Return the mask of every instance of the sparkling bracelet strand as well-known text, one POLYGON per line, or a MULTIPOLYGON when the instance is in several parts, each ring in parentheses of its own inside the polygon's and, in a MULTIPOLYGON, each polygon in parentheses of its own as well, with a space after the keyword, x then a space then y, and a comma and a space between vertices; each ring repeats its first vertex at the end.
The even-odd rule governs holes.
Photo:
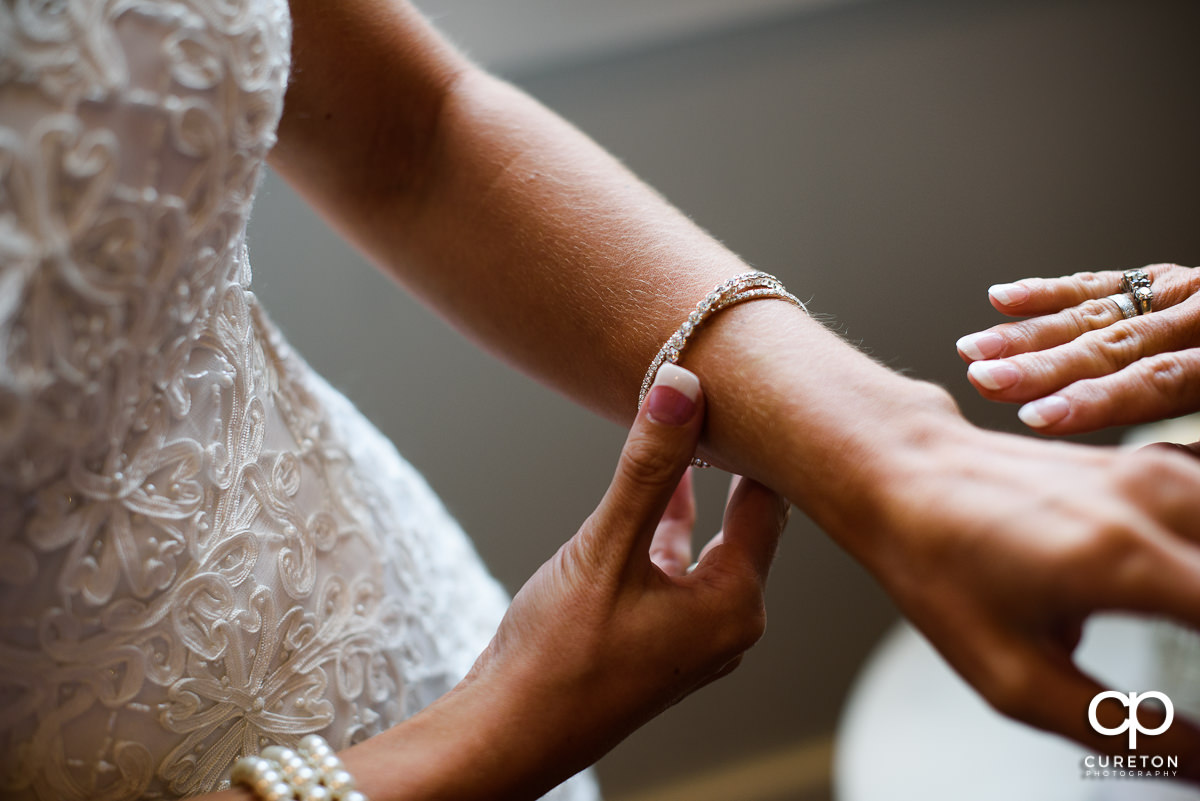
POLYGON ((231 784, 244 786, 251 790, 259 801, 369 801, 364 794, 356 790, 354 780, 340 759, 324 739, 317 735, 308 735, 302 739, 295 750, 280 746, 269 746, 258 756, 245 757, 235 764, 230 775, 231 784))
MULTIPOLYGON (((782 299, 807 312, 805 304, 789 292, 775 276, 759 271, 752 271, 732 277, 721 284, 700 301, 681 326, 664 344, 652 360, 641 386, 637 408, 642 406, 658 371, 664 362, 678 363, 683 350, 691 336, 702 323, 718 311, 743 302, 763 298, 782 299)), ((710 467, 709 463, 694 457, 691 463, 698 467, 710 467)))

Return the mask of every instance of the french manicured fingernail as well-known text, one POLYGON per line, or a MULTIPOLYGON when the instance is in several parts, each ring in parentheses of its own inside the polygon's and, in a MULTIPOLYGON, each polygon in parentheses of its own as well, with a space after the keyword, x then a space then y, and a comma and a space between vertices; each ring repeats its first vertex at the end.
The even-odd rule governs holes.
POLYGON ((999 355, 1003 349, 1004 339, 999 334, 988 332, 982 332, 964 336, 957 341, 956 346, 959 352, 973 360, 991 359, 999 355))
POLYGON ((1022 285, 1017 283, 1012 283, 1008 284, 999 284, 991 286, 988 291, 989 295, 1003 305, 1012 305, 1026 301, 1030 295, 1029 289, 1022 285))
POLYGON ((1019 419, 1028 426, 1035 428, 1043 428, 1059 421, 1065 417, 1069 411, 1069 402, 1065 399, 1058 396, 1049 396, 1026 404, 1019 409, 1018 414, 1019 419))
POLYGON ((968 368, 968 374, 986 389, 993 390, 1001 390, 1009 387, 1016 383, 1020 376, 1019 370, 1007 361, 977 361, 971 363, 968 368))
POLYGON ((700 391, 700 382, 695 374, 670 362, 666 362, 659 368, 646 400, 648 414, 654 421, 664 425, 680 426, 689 422, 695 413, 700 391))

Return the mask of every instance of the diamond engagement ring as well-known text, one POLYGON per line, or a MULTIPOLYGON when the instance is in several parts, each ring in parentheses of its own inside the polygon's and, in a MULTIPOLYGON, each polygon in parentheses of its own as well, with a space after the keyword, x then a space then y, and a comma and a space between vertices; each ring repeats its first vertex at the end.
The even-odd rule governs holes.
MULTIPOLYGON (((1121 285, 1122 291, 1129 294, 1138 314, 1146 314, 1152 311, 1153 299, 1153 292, 1149 275, 1145 270, 1138 268, 1125 271, 1122 276, 1121 285)), ((1121 310, 1124 314, 1124 306, 1121 310)))
POLYGON ((1139 286, 1132 292, 1133 298, 1137 305, 1138 314, 1147 314, 1152 311, 1153 295, 1153 291, 1151 287, 1147 286, 1139 286))
POLYGON ((1137 268, 1125 271, 1123 274, 1120 287, 1121 290, 1132 294, 1137 289, 1141 287, 1149 288, 1151 285, 1151 279, 1144 269, 1137 268))

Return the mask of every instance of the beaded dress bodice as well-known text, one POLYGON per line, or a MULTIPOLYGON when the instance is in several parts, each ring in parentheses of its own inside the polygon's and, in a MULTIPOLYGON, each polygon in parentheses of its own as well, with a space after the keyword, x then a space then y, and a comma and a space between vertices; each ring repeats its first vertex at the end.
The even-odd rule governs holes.
POLYGON ((266 153, 274 141, 288 74, 290 22, 285 0, 0 0, 0 797, 101 801, 188 796, 219 786, 236 757, 316 731, 340 748, 402 720, 453 686, 489 639, 506 600, 433 494, 383 437, 288 348, 251 293, 245 226, 266 153))

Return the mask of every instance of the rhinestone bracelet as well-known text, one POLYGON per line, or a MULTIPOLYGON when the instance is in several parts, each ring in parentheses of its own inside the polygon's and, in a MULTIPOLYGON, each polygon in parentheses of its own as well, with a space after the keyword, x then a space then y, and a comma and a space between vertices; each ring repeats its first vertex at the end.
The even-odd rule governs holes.
POLYGON ((244 786, 251 790, 259 801, 367 801, 367 797, 355 789, 354 779, 326 741, 318 735, 308 735, 302 739, 295 750, 280 746, 269 746, 258 756, 245 757, 234 765, 230 778, 232 784, 244 786))
MULTIPOLYGON (((732 277, 721 284, 700 301, 681 326, 664 344, 652 360, 642 383, 638 403, 640 409, 653 383, 655 375, 664 362, 678 363, 689 338, 703 322, 718 311, 743 302, 763 298, 783 299, 808 313, 805 304, 789 292, 776 277, 760 271, 752 271, 732 277)), ((709 463, 694 457, 691 463, 698 467, 710 467, 709 463)))

